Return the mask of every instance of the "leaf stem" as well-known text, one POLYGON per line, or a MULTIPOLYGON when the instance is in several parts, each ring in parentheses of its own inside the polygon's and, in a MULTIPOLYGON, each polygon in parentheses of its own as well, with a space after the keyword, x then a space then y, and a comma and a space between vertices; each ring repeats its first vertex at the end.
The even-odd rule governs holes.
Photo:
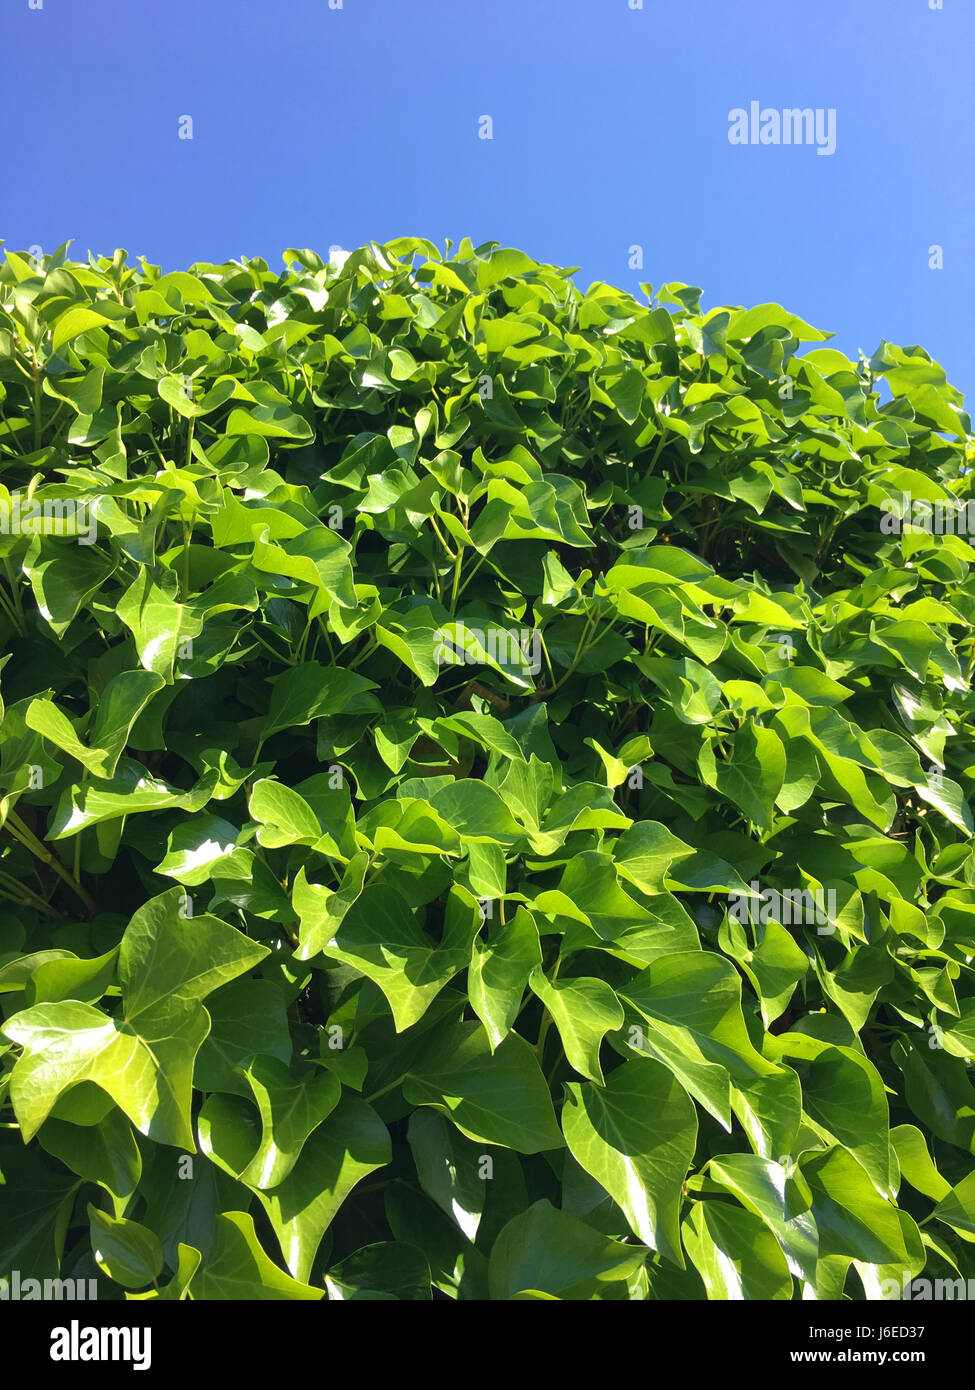
POLYGON ((455 613, 459 595, 459 585, 464 553, 462 548, 458 545, 458 549, 454 564, 453 578, 449 610, 452 617, 455 613))
POLYGON ((405 1079, 407 1074, 405 1073, 386 1086, 381 1088, 364 1099, 366 1104, 371 1104, 377 1099, 383 1095, 394 1089, 405 1079))
POLYGON ((13 565, 8 555, 5 559, 5 568, 21 630, 25 633, 25 617, 21 595, 19 582, 13 571, 13 565))
POLYGON ((458 598, 463 593, 477 572, 487 559, 488 555, 481 555, 473 566, 469 569, 468 574, 458 589, 458 598))
MULTIPOLYGON (((80 883, 80 871, 81 849, 83 831, 79 831, 75 837, 72 872, 75 880, 80 883)), ((86 782, 89 774, 87 766, 82 771, 81 777, 82 785, 86 782)))
POLYGON ((431 514, 430 519, 432 527, 448 557, 452 560, 456 559, 454 553, 448 545, 439 528, 434 517, 431 514))
MULTIPOLYGON (((546 1036, 553 1020, 549 1011, 545 1008, 535 1046, 540 1066, 543 1061, 543 1053, 546 1036)), ((558 975, 562 960, 561 956, 556 960, 552 970, 551 979, 554 980, 558 975)))
POLYGON ((334 665, 335 655, 330 635, 327 625, 323 616, 319 614, 318 621, 321 631, 325 638, 329 653, 330 660, 334 665))
MULTIPOLYGON (((572 662, 562 677, 553 685, 543 692, 546 698, 556 692, 573 675, 584 655, 595 642, 595 636, 598 628, 598 618, 587 616, 572 662), (594 641, 586 642, 586 637, 592 637, 594 641)), ((604 631, 613 624, 609 623, 604 631)))
POLYGON ((12 600, 0 589, 0 601, 7 612, 14 626, 22 636, 26 635, 23 607, 18 586, 14 576, 12 567, 9 557, 4 557, 4 566, 10 587, 12 600))
POLYGON ((21 457, 23 453, 18 444, 15 435, 1 404, 0 406, 0 418, 6 428, 6 436, 12 448, 12 451, 21 457))
POLYGON ((61 878, 76 894, 91 913, 97 911, 97 905, 94 900, 81 884, 29 829, 15 812, 9 811, 4 825, 15 838, 37 858, 61 878))
POLYGON ((188 598, 190 590, 190 549, 195 515, 194 511, 188 521, 183 522, 183 553, 181 558, 182 588, 182 599, 188 598))
POLYGON ((40 375, 40 367, 35 358, 32 363, 33 382, 32 386, 34 429, 34 451, 40 451, 41 445, 43 424, 42 426, 40 375))
POLYGON ((368 640, 366 645, 349 664, 348 669, 355 669, 364 658, 371 654, 380 644, 372 637, 368 640))
POLYGON ((51 915, 52 910, 47 902, 10 875, 0 871, 0 894, 21 906, 28 907, 43 911, 47 915, 51 915))

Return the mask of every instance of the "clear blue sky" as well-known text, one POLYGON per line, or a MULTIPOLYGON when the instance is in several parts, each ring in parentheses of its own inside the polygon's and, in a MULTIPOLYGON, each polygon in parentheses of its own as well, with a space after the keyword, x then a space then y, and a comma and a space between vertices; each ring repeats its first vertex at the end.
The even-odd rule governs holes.
POLYGON ((679 280, 702 286, 705 306, 776 300, 836 337, 843 351, 874 350, 880 339, 924 345, 973 404, 975 232, 975 0, 847 0, 645 0, 638 11, 626 0, 344 0, 340 11, 324 0, 57 0, 0 1, 4 149, 0 233, 9 248, 53 247, 70 237, 75 258, 123 247, 167 269, 257 254, 278 270, 285 247, 355 246, 409 234, 517 245, 542 260, 576 266, 582 288, 597 279, 625 286, 679 280), (836 108, 836 152, 822 157, 814 146, 729 144, 729 112, 755 100, 766 108, 836 108), (477 139, 481 115, 493 117, 494 140, 477 139), (628 268, 628 247, 643 246, 644 269, 628 268), (943 246, 944 269, 928 269, 932 244, 943 246), (176 137, 183 115, 193 117, 193 140, 176 137))

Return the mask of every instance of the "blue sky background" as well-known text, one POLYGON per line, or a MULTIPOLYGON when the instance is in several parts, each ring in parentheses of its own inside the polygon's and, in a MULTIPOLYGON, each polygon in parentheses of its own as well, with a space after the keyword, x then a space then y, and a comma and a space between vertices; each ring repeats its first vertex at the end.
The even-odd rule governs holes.
POLYGON ((628 288, 677 280, 702 286, 704 306, 777 301, 835 336, 844 352, 873 351, 881 339, 925 346, 968 397, 975 387, 973 173, 975 0, 848 0, 644 0, 640 11, 624 0, 344 0, 340 11, 324 0, 41 0, 0 1, 0 89, 6 134, 0 234, 10 249, 52 248, 71 237, 73 258, 124 248, 167 269, 258 254, 277 270, 286 247, 352 247, 408 234, 516 245, 541 260, 580 267, 577 283, 605 280, 628 288), (811 147, 732 146, 727 114, 753 100, 769 107, 837 108, 837 150, 827 158, 811 147), (494 140, 477 139, 479 116, 494 118, 494 140), (177 139, 179 117, 193 116, 194 140, 177 139), (644 270, 628 268, 628 247, 643 246, 644 270), (943 246, 944 270, 928 269, 930 245, 943 246))

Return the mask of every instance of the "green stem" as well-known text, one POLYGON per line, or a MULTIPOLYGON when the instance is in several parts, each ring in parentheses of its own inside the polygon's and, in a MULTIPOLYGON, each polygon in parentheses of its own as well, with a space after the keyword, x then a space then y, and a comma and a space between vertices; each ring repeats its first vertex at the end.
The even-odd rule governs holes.
MULTIPOLYGON (((541 1023, 538 1037, 535 1046, 540 1066, 543 1060, 544 1045, 549 1028, 552 1022, 552 1017, 548 1010, 545 1009, 541 1023)), ((552 981, 558 976, 562 958, 560 956, 555 962, 551 976, 552 981)))
POLYGON ((20 448, 17 442, 16 437, 10 426, 9 422, 1 404, 0 407, 0 419, 6 427, 7 437, 13 452, 22 457, 23 452, 20 448))
POLYGON ((21 630, 25 633, 25 618, 19 583, 14 573, 12 563, 9 556, 4 558, 5 568, 21 630))
POLYGON ((33 392, 34 438, 34 452, 41 449, 42 429, 40 375, 40 369, 36 359, 33 363, 33 392))
POLYGON ((5 897, 23 907, 31 907, 44 913, 49 916, 52 911, 48 903, 16 880, 5 873, 0 873, 0 895, 5 897))
POLYGON ((367 866, 363 887, 374 881, 382 866, 378 863, 385 858, 384 852, 380 850, 375 853, 367 866))
POLYGON ((91 912, 97 911, 97 906, 93 898, 57 858, 38 840, 15 812, 11 811, 7 815, 5 826, 16 839, 63 880, 76 894, 91 912))
MULTIPOLYGON (((0 605, 9 617, 15 629, 19 632, 21 636, 25 635, 24 627, 21 620, 18 616, 16 609, 2 589, 0 587, 0 605)), ((11 587, 13 591, 15 586, 12 583, 11 587)))
POLYGON ((547 697, 553 694, 572 676, 585 653, 596 640, 598 620, 587 617, 577 648, 571 663, 564 675, 546 692, 547 697), (592 642, 586 642, 586 637, 592 637, 592 642))
POLYGON ((190 589, 189 579, 190 571, 190 548, 193 526, 195 519, 195 513, 193 513, 188 521, 183 522, 183 539, 184 545, 182 559, 182 596, 185 600, 189 597, 190 589))
POLYGON ((458 550, 454 564, 453 578, 449 610, 452 617, 455 613, 459 592, 459 585, 464 553, 462 548, 458 546, 458 550))
POLYGON ((321 631, 325 638, 329 653, 330 660, 334 665, 335 655, 334 650, 328 628, 323 617, 319 615, 318 621, 321 631))
POLYGON ((474 565, 469 569, 468 574, 458 589, 458 598, 463 593, 480 568, 488 558, 487 555, 481 555, 474 565))
POLYGON ((434 517, 430 515, 430 522, 440 542, 448 557, 453 560, 456 559, 454 553, 448 545, 439 528, 434 517))
POLYGON ((554 672, 544 639, 543 634, 539 630, 540 643, 545 660, 550 682, 554 684, 555 680, 554 672))
POLYGON ((652 474, 655 468, 658 459, 669 433, 669 424, 665 416, 664 421, 655 451, 647 470, 648 473, 652 474))
POLYGON ((365 1098, 366 1104, 371 1104, 378 1098, 392 1090, 401 1083, 405 1079, 406 1073, 403 1074, 392 1082, 373 1093, 369 1096, 365 1098))
MULTIPOLYGON (((74 879, 80 883, 80 872, 81 850, 83 831, 79 831, 75 837, 73 857, 73 873, 74 879)), ((87 766, 82 769, 81 779, 82 787, 87 780, 89 774, 87 766)))
POLYGON ((46 428, 51 429, 64 409, 66 408, 66 402, 60 402, 47 422, 46 428))
POLYGON ((369 655, 377 648, 379 644, 374 638, 370 638, 366 645, 354 659, 349 664, 349 669, 354 669, 369 655))
POLYGON ((251 635, 264 649, 270 653, 276 663, 283 660, 282 654, 275 650, 257 631, 255 627, 251 626, 249 630, 251 635))

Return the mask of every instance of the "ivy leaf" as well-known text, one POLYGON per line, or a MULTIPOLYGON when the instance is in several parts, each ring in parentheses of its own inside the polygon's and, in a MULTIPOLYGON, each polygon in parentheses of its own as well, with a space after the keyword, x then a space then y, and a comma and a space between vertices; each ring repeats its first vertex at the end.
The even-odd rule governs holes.
POLYGON ((722 1300, 765 1299, 789 1299, 792 1295, 792 1281, 784 1255, 774 1237, 753 1213, 718 1202, 699 1202, 693 1207, 683 1229, 688 1252, 704 1281, 709 1298, 722 1300))
POLYGON ((214 1238, 193 1280, 193 1293, 196 1298, 219 1300, 320 1300, 325 1292, 288 1276, 268 1258, 257 1239, 253 1219, 244 1211, 227 1211, 218 1216, 214 1238))
POLYGON ((486 941, 480 936, 475 936, 468 974, 468 990, 472 1008, 483 1023, 493 1050, 509 1034, 517 1017, 532 970, 542 961, 538 930, 530 913, 519 905, 509 922, 492 924, 486 941))
MULTIPOLYGON (((424 934, 406 901, 393 889, 379 885, 364 888, 339 919, 331 918, 335 925, 334 936, 318 945, 322 954, 361 971, 384 991, 399 1032, 419 1021, 434 998, 469 959, 471 944, 480 920, 475 901, 464 902, 459 889, 448 905, 444 939, 437 949, 424 934)), ((294 899, 296 909, 303 920, 308 906, 316 900, 307 887, 296 887, 294 899)))
POLYGON ((608 1282, 628 1279, 642 1264, 646 1253, 603 1236, 584 1223, 558 1210, 543 1198, 506 1225, 495 1241, 489 1261, 489 1279, 492 1300, 511 1299, 521 1292, 560 1298, 588 1298, 608 1282))
POLYGON ((623 1009, 611 987, 600 979, 579 977, 551 981, 537 966, 529 977, 529 985, 551 1015, 561 1036, 567 1060, 580 1074, 599 1084, 604 1083, 599 1058, 600 1044, 606 1033, 621 1028, 625 1017, 623 1009))
POLYGON ((415 1105, 431 1105, 452 1120, 461 1132, 472 1140, 514 1148, 525 1154, 563 1146, 547 1085, 530 1046, 516 1033, 509 1034, 492 1052, 488 1038, 479 1024, 462 1024, 453 1031, 448 1046, 438 1047, 436 1055, 427 1054, 415 1065, 403 1087, 404 1099, 415 1105))
POLYGON ((380 1242, 360 1249, 330 1269, 324 1278, 330 1301, 371 1300, 427 1301, 431 1298, 429 1265, 420 1251, 408 1244, 393 1242, 380 1242))
POLYGON ((201 1002, 213 990, 247 970, 268 954, 268 948, 254 943, 214 917, 180 917, 181 891, 172 889, 138 910, 123 935, 119 958, 122 1010, 115 1018, 90 1005, 69 1000, 37 1005, 10 1017, 1 1031, 24 1049, 11 1075, 11 1099, 25 1138, 33 1137, 62 1093, 84 1081, 93 1082, 116 1102, 140 1131, 158 1142, 193 1148, 190 1109, 194 1058, 209 1029, 209 1018, 201 1002))
POLYGON ((93 1255, 97 1264, 110 1279, 128 1289, 140 1289, 154 1281, 162 1271, 164 1259, 161 1245, 153 1232, 135 1221, 124 1218, 112 1218, 89 1203, 88 1207, 93 1255))
POLYGON ((562 1125, 569 1148, 581 1166, 595 1178, 621 1208, 634 1235, 683 1269, 679 1222, 684 1180, 693 1158, 697 1135, 697 1116, 693 1105, 667 1068, 649 1059, 627 1062, 614 1070, 603 1085, 567 1083, 562 1125))
POLYGON ((309 1135, 338 1104, 342 1085, 331 1072, 320 1071, 302 1079, 295 1079, 284 1064, 273 1057, 257 1056, 243 1072, 258 1105, 263 1130, 260 1144, 248 1166, 239 1176, 246 1184, 265 1189, 278 1186, 293 1168, 309 1135))

